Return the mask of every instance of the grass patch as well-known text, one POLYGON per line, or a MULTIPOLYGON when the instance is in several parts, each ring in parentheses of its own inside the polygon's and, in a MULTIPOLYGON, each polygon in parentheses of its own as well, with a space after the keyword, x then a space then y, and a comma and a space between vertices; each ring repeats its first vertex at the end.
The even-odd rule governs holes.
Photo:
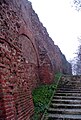
POLYGON ((61 74, 59 73, 55 75, 55 82, 53 84, 49 85, 43 85, 39 87, 32 91, 34 92, 32 92, 33 98, 35 109, 35 113, 32 119, 33 120, 40 120, 42 114, 44 113, 45 109, 49 108, 48 107, 48 104, 51 97, 53 93, 57 86, 57 82, 61 76, 61 74))
POLYGON ((59 80, 62 75, 62 73, 57 73, 55 76, 55 81, 59 80))

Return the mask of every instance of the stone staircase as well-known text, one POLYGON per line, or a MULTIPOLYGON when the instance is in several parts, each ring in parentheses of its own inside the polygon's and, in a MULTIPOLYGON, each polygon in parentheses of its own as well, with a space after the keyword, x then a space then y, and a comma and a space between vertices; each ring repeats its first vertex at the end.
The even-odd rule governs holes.
POLYGON ((81 120, 81 76, 63 76, 60 81, 56 92, 53 97, 51 101, 51 103, 47 111, 47 117, 43 120, 81 120))

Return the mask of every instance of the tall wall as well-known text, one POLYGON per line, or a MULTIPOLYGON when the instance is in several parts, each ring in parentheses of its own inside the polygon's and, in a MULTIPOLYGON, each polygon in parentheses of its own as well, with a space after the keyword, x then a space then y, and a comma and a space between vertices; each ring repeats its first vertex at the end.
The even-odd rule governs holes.
POLYGON ((44 78, 44 76, 45 76, 45 80, 46 80, 46 77, 47 79, 47 80, 48 81, 44 81, 44 79, 43 80, 43 83, 49 81, 47 82, 51 82, 53 78, 53 76, 51 76, 58 72, 61 72, 65 74, 72 74, 71 70, 71 66, 68 62, 58 46, 54 44, 53 40, 50 38, 48 33, 46 29, 40 21, 37 15, 33 9, 31 8, 30 14, 31 18, 32 26, 33 33, 35 40, 36 45, 37 47, 39 58, 40 74, 40 76, 44 78), (45 72, 46 70, 47 72, 47 67, 48 69, 48 73, 43 72, 43 68, 45 72), (50 77, 50 78, 48 77, 49 75, 50 77), (50 76, 49 74, 50 72, 50 76))
POLYGON ((44 28, 38 17, 32 8, 31 3, 26 0, 0 0, 0 106, 0 119, 7 120, 29 120, 29 117, 33 114, 34 110, 33 102, 32 97, 32 90, 39 85, 43 83, 46 84, 53 82, 54 74, 59 71, 64 73, 71 74, 71 69, 70 65, 65 58, 58 47, 58 46, 54 45, 54 43, 47 33, 46 28, 44 28), (65 69, 63 65, 63 64, 67 64, 67 68, 65 69))
POLYGON ((31 115, 33 113, 34 109, 32 97, 31 93, 31 89, 37 86, 38 74, 38 70, 37 55, 33 41, 33 38, 31 42, 31 40, 27 35, 32 34, 26 26, 26 24, 23 19, 23 18, 21 19, 20 15, 18 15, 19 13, 15 6, 13 6, 17 3, 14 4, 13 1, 10 6, 8 2, 8 4, 4 1, 0 1, 0 87, 0 98, 1 96, 0 103, 1 107, 0 108, 0 119, 9 120, 13 119, 14 120, 27 120, 30 114, 31 115), (29 32, 31 33, 26 33, 29 32))

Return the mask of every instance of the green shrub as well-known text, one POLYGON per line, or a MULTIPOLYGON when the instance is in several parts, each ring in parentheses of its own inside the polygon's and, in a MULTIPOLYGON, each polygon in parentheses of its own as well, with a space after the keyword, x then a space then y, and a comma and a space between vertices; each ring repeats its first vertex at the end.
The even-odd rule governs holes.
MULTIPOLYGON (((46 109, 47 109, 49 101, 53 93, 57 86, 57 82, 52 83, 54 84, 48 85, 43 85, 39 87, 34 90, 33 91, 32 93, 34 105, 35 107, 35 113, 32 119, 33 120, 39 120, 42 114, 45 110, 46 109)), ((58 75, 57 73, 55 77, 56 81, 58 81, 58 80, 61 76, 61 75, 59 72, 58 75)))
POLYGON ((56 73, 55 78, 55 80, 59 80, 59 79, 62 75, 62 73, 56 73))

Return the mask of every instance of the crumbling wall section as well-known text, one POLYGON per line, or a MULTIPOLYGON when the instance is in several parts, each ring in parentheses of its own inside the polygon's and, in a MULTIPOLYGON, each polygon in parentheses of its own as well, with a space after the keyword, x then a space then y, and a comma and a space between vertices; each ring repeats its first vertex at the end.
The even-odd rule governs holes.
MULTIPOLYGON (((37 86, 38 79, 38 71, 37 54, 35 49, 34 44, 28 36, 29 35, 24 21, 20 17, 16 11, 12 8, 12 6, 7 3, 3 0, 1 1, 0 2, 0 92, 0 98, 1 96, 0 103, 1 107, 0 108, 0 119, 9 120, 13 119, 14 120, 29 120, 29 117, 33 114, 34 110, 33 102, 32 97, 31 91, 37 86)), ((31 37, 31 34, 30 35, 31 37)))
MULTIPOLYGON (((0 106, 1 104, 0 111, 0 119, 7 120, 29 120, 31 115, 33 114, 34 110, 33 102, 31 93, 34 88, 43 83, 43 84, 47 84, 52 83, 54 79, 53 79, 55 72, 62 72, 63 70, 62 64, 63 64, 61 56, 63 56, 62 55, 59 48, 54 45, 54 43, 50 37, 46 30, 46 28, 44 28, 42 24, 39 20, 37 15, 36 14, 33 10, 31 4, 28 0, 0 0, 0 106)), ((64 69, 64 72, 68 72, 67 69, 64 69)), ((67 63, 66 59, 64 58, 66 63, 67 63)), ((67 66, 68 68, 68 63, 67 66)))

